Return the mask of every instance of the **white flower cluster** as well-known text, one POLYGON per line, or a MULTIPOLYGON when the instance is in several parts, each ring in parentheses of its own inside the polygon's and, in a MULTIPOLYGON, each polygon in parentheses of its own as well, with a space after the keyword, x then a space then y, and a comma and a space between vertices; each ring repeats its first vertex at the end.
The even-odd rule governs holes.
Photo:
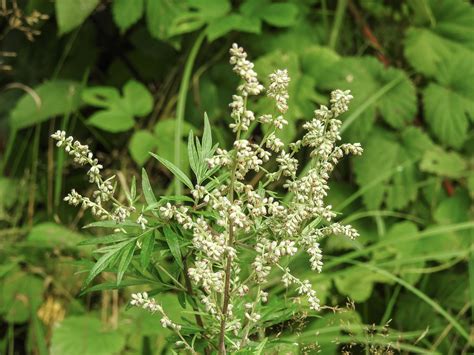
MULTIPOLYGON (((90 167, 87 173, 90 183, 96 184, 97 188, 93 193, 93 200, 83 196, 73 189, 63 200, 74 206, 80 205, 85 209, 90 208, 93 215, 101 219, 110 219, 119 222, 123 222, 136 209, 132 206, 124 206, 113 198, 115 189, 113 183, 114 176, 104 180, 101 175, 101 171, 103 167, 93 155, 88 146, 82 144, 71 136, 67 137, 65 132, 59 130, 50 136, 57 141, 56 145, 63 148, 67 153, 73 157, 74 162, 82 166, 89 165, 90 167), (113 199, 113 211, 109 212, 106 208, 103 207, 103 203, 113 199)), ((143 216, 136 222, 143 226, 147 223, 143 216)))
POLYGON ((277 108, 279 112, 283 114, 287 112, 288 108, 288 104, 287 102, 289 98, 288 89, 290 78, 288 75, 288 71, 286 70, 276 70, 274 73, 270 74, 270 84, 268 88, 267 95, 275 99, 277 108))
POLYGON ((230 56, 230 64, 234 65, 233 71, 239 75, 243 79, 244 83, 238 87, 238 91, 240 92, 242 96, 246 97, 249 95, 259 95, 264 89, 263 85, 260 84, 257 77, 257 74, 254 70, 254 64, 247 59, 247 54, 242 47, 239 47, 235 42, 230 49, 231 58, 230 56))

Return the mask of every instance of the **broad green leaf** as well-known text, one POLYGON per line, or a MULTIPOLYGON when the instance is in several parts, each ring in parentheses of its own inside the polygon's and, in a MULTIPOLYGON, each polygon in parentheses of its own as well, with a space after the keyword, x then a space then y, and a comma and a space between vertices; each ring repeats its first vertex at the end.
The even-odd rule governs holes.
POLYGON ((56 16, 60 35, 64 34, 68 32, 82 24, 85 20, 92 12, 96 7, 99 4, 100 0, 55 0, 56 12, 56 16))
POLYGON ((387 234, 382 237, 383 241, 388 241, 393 240, 394 242, 387 246, 385 250, 381 250, 374 254, 374 259, 378 260, 383 259, 388 259, 394 267, 393 272, 400 275, 403 279, 412 284, 413 284, 419 279, 420 275, 412 273, 404 273, 403 268, 422 268, 424 265, 424 261, 419 261, 410 263, 406 263, 405 260, 423 254, 424 250, 423 249, 425 241, 413 240, 402 242, 396 242, 405 236, 418 234, 418 228, 413 222, 407 221, 394 224, 387 233, 387 234))
POLYGON ((417 157, 406 149, 403 143, 396 140, 395 137, 387 132, 379 130, 373 132, 364 144, 364 155, 354 160, 354 169, 359 187, 368 189, 363 194, 363 200, 368 209, 373 210, 378 210, 385 200, 389 209, 400 209, 404 207, 417 196, 416 177, 416 172, 411 161, 417 157))
POLYGON ((115 330, 107 330, 107 327, 100 322, 97 318, 90 316, 73 316, 65 319, 54 328, 51 344, 51 355, 112 355, 121 353, 125 345, 126 338, 119 332, 115 330))
POLYGON ((147 27, 153 38, 160 39, 166 39, 170 37, 170 29, 177 16, 185 10, 184 4, 182 1, 174 0, 146 0, 146 13, 147 27))
POLYGON ((27 242, 35 244, 37 247, 54 248, 61 248, 70 247, 75 248, 79 242, 83 241, 84 237, 80 234, 55 223, 49 222, 44 222, 33 227, 26 238, 27 242))
POLYGON ((129 150, 132 157, 138 166, 142 166, 146 163, 150 156, 149 152, 154 150, 156 146, 156 142, 157 138, 152 134, 148 131, 144 130, 140 130, 135 132, 131 138, 129 144, 129 150))
POLYGON ((152 253, 153 253, 155 238, 154 231, 150 230, 142 237, 141 242, 140 262, 142 267, 145 269, 147 268, 150 262, 152 253))
POLYGON ((134 127, 135 122, 132 116, 125 112, 113 109, 115 110, 107 110, 99 111, 93 114, 88 120, 87 123, 103 130, 114 133, 122 132, 127 131, 134 127))
POLYGON ((243 1, 239 8, 240 12, 247 17, 256 17, 260 18, 268 5, 270 4, 270 0, 247 0, 243 1))
POLYGON ((148 114, 152 111, 153 105, 153 98, 147 88, 142 84, 134 80, 129 80, 125 85, 123 89, 123 95, 126 107, 133 116, 144 116, 148 114))
MULTIPOLYGON (((470 198, 469 197, 465 190, 461 190, 459 189, 456 194, 441 201, 433 213, 433 218, 438 226, 457 224, 472 220, 469 209, 471 204, 470 198)), ((423 249, 427 254, 431 253, 435 254, 441 250, 457 251, 455 250, 466 250, 472 246, 472 241, 474 238, 474 229, 471 228, 470 230, 447 232, 436 238, 432 238, 424 243, 423 249)))
POLYGON ((417 127, 409 126, 402 131, 402 139, 404 147, 416 158, 420 158, 424 155, 426 151, 435 148, 435 145, 427 133, 421 129, 417 127))
POLYGON ((36 312, 42 302, 43 286, 43 281, 38 277, 21 272, 17 272, 9 274, 0 284, 0 313, 7 322, 14 323, 24 323, 28 321, 31 315, 31 312, 36 312))
POLYGON ((181 254, 179 242, 178 237, 173 231, 170 227, 166 226, 163 228, 163 232, 165 236, 166 241, 169 247, 170 251, 174 258, 176 262, 180 267, 182 270, 183 268, 182 258, 181 254))
POLYGON ((436 147, 427 151, 426 151, 420 164, 420 168, 421 170, 441 176, 452 178, 461 178, 467 174, 467 161, 459 154, 453 151, 449 152, 444 151, 441 147, 436 147))
POLYGON ((118 263, 117 278, 116 282, 118 286, 120 284, 127 269, 133 257, 135 249, 136 249, 136 243, 134 242, 130 242, 126 247, 122 249, 119 264, 118 263))
POLYGON ((125 85, 123 89, 123 96, 120 96, 117 90, 112 87, 94 87, 85 89, 84 100, 92 105, 104 108, 106 109, 95 113, 89 118, 88 123, 107 131, 115 133, 130 130, 135 124, 134 118, 146 115, 151 112, 153 105, 153 98, 147 88, 142 84, 133 80, 129 80, 125 85))
POLYGON ((177 178, 184 184, 189 188, 192 189, 194 188, 192 183, 188 176, 180 169, 172 163, 169 161, 155 154, 151 153, 151 155, 161 163, 177 178))
POLYGON ((34 88, 35 98, 26 92, 18 101, 15 107, 11 112, 9 119, 11 127, 15 129, 22 129, 44 121, 56 116, 66 114, 75 111, 82 105, 81 100, 81 94, 82 88, 80 84, 72 81, 58 80, 46 82, 34 88))
POLYGON ((306 74, 312 77, 315 81, 318 86, 325 81, 327 73, 335 63, 341 59, 339 55, 334 51, 327 47, 313 45, 309 47, 305 48, 300 57, 301 59, 301 63, 302 71, 306 74))
POLYGON ((145 169, 143 167, 142 170, 142 190, 146 201, 148 205, 156 204, 157 200, 155 196, 152 188, 147 174, 145 169))
MULTIPOLYGON (((176 124, 176 119, 164 119, 158 121, 154 128, 154 133, 156 137, 157 147, 157 153, 164 158, 171 161, 174 159, 174 135, 176 124)), ((191 130, 195 128, 192 125, 185 121, 184 120, 182 130, 183 134, 183 138, 186 138, 191 130)), ((181 160, 183 164, 183 167, 188 165, 187 164, 186 144, 183 139, 181 150, 182 154, 181 160)))
POLYGON ((364 302, 369 298, 372 293, 375 282, 388 282, 387 278, 369 270, 356 266, 352 266, 349 271, 347 271, 343 274, 334 278, 334 282, 339 292, 356 302, 364 302))
POLYGON ((425 16, 416 26, 411 28, 407 31, 404 46, 405 56, 413 67, 419 72, 428 76, 435 76, 438 69, 438 64, 446 59, 466 51, 474 49, 474 30, 472 24, 474 21, 474 9, 472 5, 464 1, 450 0, 430 0, 426 2, 433 19, 430 21, 429 16, 425 16))
POLYGON ((124 32, 134 24, 142 17, 144 10, 144 0, 114 0, 112 4, 112 12, 114 21, 120 29, 122 33, 124 32))
POLYGON ((191 8, 198 12, 201 18, 206 21, 213 19, 222 17, 226 15, 232 8, 231 4, 229 0, 187 0, 188 4, 191 8))
POLYGON ((214 41, 214 40, 223 36, 232 31, 236 31, 259 34, 261 31, 261 21, 256 18, 251 18, 238 14, 230 14, 230 15, 216 19, 211 22, 206 29, 207 37, 210 42, 214 41))
POLYGON ((430 83, 423 93, 423 98, 425 118, 431 129, 435 135, 443 144, 456 148, 460 148, 468 137, 469 116, 474 121, 474 67, 472 63, 474 59, 474 55, 464 56, 453 57, 448 61, 443 63, 437 75, 437 83, 430 83))
POLYGON ((296 4, 290 3, 272 3, 265 7, 261 15, 262 19, 266 22, 274 26, 279 27, 287 27, 292 25, 296 22, 298 13, 298 8, 296 4))
POLYGON ((90 105, 103 108, 112 108, 117 106, 121 99, 120 93, 115 87, 101 86, 92 87, 84 88, 82 92, 82 98, 84 102, 90 105))

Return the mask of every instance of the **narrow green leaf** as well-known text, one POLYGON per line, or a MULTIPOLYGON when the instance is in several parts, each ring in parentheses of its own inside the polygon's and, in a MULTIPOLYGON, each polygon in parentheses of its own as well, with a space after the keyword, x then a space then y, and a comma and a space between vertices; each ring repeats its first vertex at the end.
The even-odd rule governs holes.
POLYGON ((91 223, 83 227, 84 229, 96 227, 103 228, 112 228, 131 227, 138 227, 138 224, 129 220, 125 220, 124 222, 118 223, 116 221, 110 220, 106 220, 104 221, 99 221, 91 223))
POLYGON ((122 233, 114 233, 112 234, 100 237, 91 238, 78 243, 79 246, 87 245, 108 244, 118 242, 120 242, 131 238, 133 236, 122 233))
POLYGON ((189 188, 192 189, 194 188, 192 183, 190 179, 188 178, 184 172, 175 165, 169 161, 153 153, 150 153, 150 154, 172 172, 175 177, 189 188))
POLYGON ((154 243, 155 239, 154 232, 153 230, 150 230, 143 236, 140 257, 141 266, 145 269, 148 267, 154 247, 154 243))
MULTIPOLYGON (((204 153, 208 153, 212 148, 212 135, 210 123, 207 114, 208 113, 204 113, 204 129, 202 139, 202 149, 204 153)), ((203 154, 204 157, 207 154, 203 154)))
POLYGON ((198 168, 199 166, 199 162, 196 150, 194 144, 194 135, 192 129, 189 133, 188 138, 187 151, 188 149, 188 158, 190 166, 196 177, 199 184, 199 175, 198 177, 199 172, 198 168))
POLYGON ((182 258, 179 244, 178 237, 172 230, 170 227, 166 226, 163 229, 164 234, 171 253, 175 259, 178 265, 183 269, 182 258))
POLYGON ((142 170, 142 188, 145 199, 148 205, 151 205, 157 203, 157 200, 155 196, 147 175, 146 171, 143 167, 142 170))
POLYGON ((121 283, 123 276, 127 269, 133 257, 134 252, 136 248, 136 243, 134 242, 129 243, 126 247, 122 249, 119 266, 118 267, 117 279, 116 284, 118 285, 121 283))
POLYGON ((109 252, 98 259, 94 266, 89 273, 84 283, 83 289, 84 288, 99 274, 108 267, 112 258, 120 252, 119 250, 114 249, 109 252))
POLYGON ((132 178, 131 189, 131 197, 132 201, 135 200, 136 196, 136 179, 135 174, 132 178))
POLYGON ((137 279, 139 280, 131 279, 133 280, 126 279, 128 280, 123 280, 118 286, 116 282, 107 282, 98 284, 90 287, 83 290, 82 291, 79 295, 80 296, 84 295, 84 294, 96 291, 100 291, 116 289, 121 289, 130 286, 149 284, 151 280, 147 279, 137 279))

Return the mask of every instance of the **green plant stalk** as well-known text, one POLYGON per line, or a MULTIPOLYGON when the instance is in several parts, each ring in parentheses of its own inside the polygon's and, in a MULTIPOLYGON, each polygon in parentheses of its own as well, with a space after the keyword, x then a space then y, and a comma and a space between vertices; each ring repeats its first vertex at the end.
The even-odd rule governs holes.
POLYGON ((328 45, 331 49, 335 50, 337 42, 346 10, 348 2, 348 0, 339 0, 337 4, 334 22, 333 21, 333 26, 331 32, 328 45))
MULTIPOLYGON (((194 42, 188 57, 186 61, 184 71, 179 90, 176 113, 176 120, 174 140, 174 163, 178 168, 182 169, 181 158, 181 142, 183 134, 184 115, 188 89, 191 78, 192 71, 198 51, 205 37, 205 33, 203 30, 194 42)), ((175 195, 181 195, 183 188, 182 184, 178 179, 174 179, 175 189, 175 195)))
POLYGON ((470 301, 472 309, 471 315, 473 323, 474 321, 474 250, 472 250, 470 255, 469 264, 469 277, 470 297, 470 301))
POLYGON ((9 158, 13 148, 14 142, 16 138, 17 132, 17 130, 11 127, 9 137, 5 153, 1 163, 0 171, 0 175, 4 176, 4 171, 9 158))
MULTIPOLYGON (((61 197, 62 183, 63 174, 62 173, 64 165, 65 159, 65 154, 64 150, 60 149, 57 154, 56 165, 55 177, 54 194, 54 199, 53 203, 54 207, 54 210, 56 210, 60 202, 61 197)), ((69 121, 69 114, 64 116, 61 125, 61 130, 65 130, 69 121)))
MULTIPOLYGON (((227 256, 225 272, 225 280, 223 301, 222 310, 222 318, 220 328, 218 351, 219 355, 226 354, 225 343, 225 328, 230 298, 230 288, 231 268, 232 260, 231 255, 227 256)), ((234 200, 234 185, 236 177, 237 161, 237 157, 234 157, 233 167, 230 179, 229 192, 229 199, 232 204, 234 200)), ((232 219, 229 217, 229 236, 227 244, 229 247, 233 247, 234 243, 234 236, 232 219)), ((240 127, 236 134, 236 142, 240 139, 241 132, 240 127)), ((244 104, 245 110, 247 105, 247 99, 246 98, 244 104)))

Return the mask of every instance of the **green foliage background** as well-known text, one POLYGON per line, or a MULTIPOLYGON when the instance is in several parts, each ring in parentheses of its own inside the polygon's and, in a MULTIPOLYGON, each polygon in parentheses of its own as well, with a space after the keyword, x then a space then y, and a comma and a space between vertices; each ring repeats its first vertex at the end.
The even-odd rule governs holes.
MULTIPOLYGON (((301 261, 298 273, 313 281, 323 302, 330 307, 344 306, 341 311, 324 310, 319 316, 280 323, 276 313, 274 338, 257 349, 256 353, 313 352, 316 339, 323 354, 371 352, 462 354, 472 352, 474 292, 473 206, 474 184, 474 6, 463 0, 376 1, 372 0, 301 0, 287 1, 255 0, 234 1, 222 0, 77 0, 6 1, 7 7, 18 11, 2 11, 0 119, 0 354, 154 354, 170 352, 169 332, 161 328, 157 319, 141 311, 125 307, 131 291, 155 287, 146 280, 124 278, 117 291, 114 278, 106 272, 84 295, 80 290, 85 274, 92 267, 92 247, 77 244, 91 236, 82 224, 93 220, 62 203, 62 197, 71 187, 87 187, 86 176, 72 165, 47 136, 60 128, 92 147, 110 173, 118 171, 118 182, 125 186, 145 166, 156 194, 164 195, 173 191, 172 176, 148 154, 154 152, 189 171, 185 141, 190 129, 200 135, 204 111, 210 118, 213 136, 226 148, 232 139, 226 127, 230 121, 227 106, 237 82, 228 62, 227 50, 235 40, 248 51, 262 80, 275 68, 287 68, 291 77, 289 123, 281 138, 287 141, 299 136, 302 125, 332 89, 351 89, 355 98, 343 121, 343 140, 362 142, 365 152, 336 171, 329 199, 345 220, 358 228, 362 237, 354 242, 335 237, 326 241, 324 273, 316 275, 301 261), (24 19, 35 10, 50 17, 32 25, 24 19), (12 18, 18 18, 23 26, 12 26, 12 18)), ((170 292, 158 297, 177 320, 186 309, 170 292)), ((174 253, 166 243, 155 247, 155 253, 174 253)), ((265 100, 257 102, 256 112, 265 112, 265 100)))

